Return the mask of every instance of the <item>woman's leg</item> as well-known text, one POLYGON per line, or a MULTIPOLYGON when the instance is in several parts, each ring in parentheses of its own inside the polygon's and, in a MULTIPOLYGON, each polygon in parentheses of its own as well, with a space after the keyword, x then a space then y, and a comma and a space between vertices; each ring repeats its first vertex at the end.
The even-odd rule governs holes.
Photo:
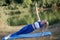
POLYGON ((30 32, 34 31, 33 26, 32 28, 32 24, 28 24, 30 25, 27 25, 20 30, 12 34, 11 36, 23 34, 32 33, 30 32))

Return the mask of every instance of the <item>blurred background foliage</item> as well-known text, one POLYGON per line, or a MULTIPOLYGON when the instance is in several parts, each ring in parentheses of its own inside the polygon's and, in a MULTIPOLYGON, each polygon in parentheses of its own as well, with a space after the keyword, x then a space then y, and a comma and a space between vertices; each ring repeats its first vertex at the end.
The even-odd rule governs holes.
MULTIPOLYGON (((35 5, 36 0, 0 0, 0 25, 2 23, 12 26, 16 26, 30 24, 31 22, 31 24, 35 22, 36 20, 37 22, 36 18, 37 20, 36 16, 35 5)), ((42 21, 43 20, 45 19, 49 21, 50 25, 56 23, 60 23, 60 0, 38 0, 38 6, 39 10, 38 8, 39 12, 39 17, 40 15, 42 21)))

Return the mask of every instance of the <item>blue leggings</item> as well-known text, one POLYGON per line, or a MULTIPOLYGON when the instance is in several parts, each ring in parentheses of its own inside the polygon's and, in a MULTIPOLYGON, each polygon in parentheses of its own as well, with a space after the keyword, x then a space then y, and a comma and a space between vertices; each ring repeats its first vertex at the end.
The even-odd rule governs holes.
POLYGON ((21 34, 25 34, 33 32, 34 30, 32 26, 32 24, 28 24, 30 25, 27 25, 18 31, 12 34, 11 36, 20 35, 21 34))

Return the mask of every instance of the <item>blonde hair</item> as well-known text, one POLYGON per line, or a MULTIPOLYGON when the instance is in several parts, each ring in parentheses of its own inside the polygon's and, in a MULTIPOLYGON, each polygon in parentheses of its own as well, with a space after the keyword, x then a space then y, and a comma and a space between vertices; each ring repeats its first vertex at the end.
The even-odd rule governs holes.
POLYGON ((45 23, 48 27, 49 24, 47 20, 43 20, 42 22, 43 26, 45 23))

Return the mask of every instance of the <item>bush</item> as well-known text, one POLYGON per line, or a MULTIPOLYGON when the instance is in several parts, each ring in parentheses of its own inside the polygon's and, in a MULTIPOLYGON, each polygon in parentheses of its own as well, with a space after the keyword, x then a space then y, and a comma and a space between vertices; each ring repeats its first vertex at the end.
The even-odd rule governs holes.
POLYGON ((7 19, 8 24, 11 26, 17 26, 22 25, 26 25, 28 23, 24 20, 26 19, 19 19, 19 17, 11 17, 7 19))

